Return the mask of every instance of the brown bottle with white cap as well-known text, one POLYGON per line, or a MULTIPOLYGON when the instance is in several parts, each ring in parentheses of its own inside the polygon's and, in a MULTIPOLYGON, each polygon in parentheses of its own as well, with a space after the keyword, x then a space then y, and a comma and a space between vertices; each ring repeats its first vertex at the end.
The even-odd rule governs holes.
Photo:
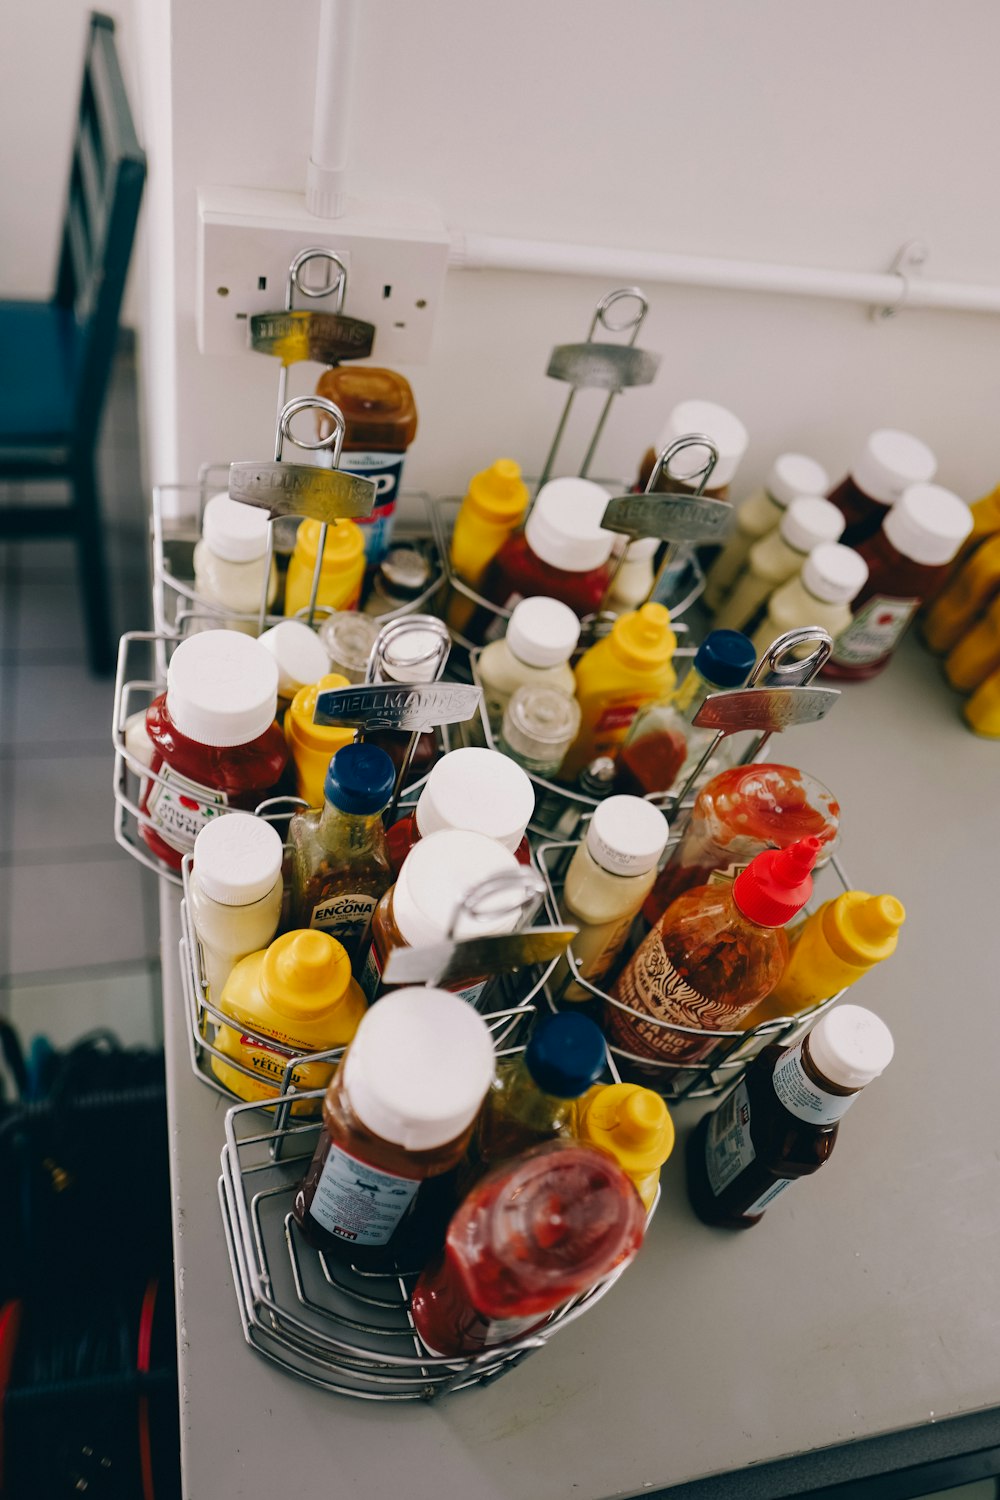
POLYGON ((841 1119, 863 1088, 887 1068, 895 1050, 889 1027, 870 1011, 852 1004, 842 1004, 824 1013, 804 1039, 790 1047, 768 1046, 749 1064, 745 1077, 716 1110, 704 1117, 687 1141, 688 1196, 699 1219, 714 1226, 746 1228, 758 1223, 766 1208, 795 1181, 817 1171, 833 1153, 841 1119))
POLYGON ((868 582, 855 599, 852 622, 838 638, 824 673, 842 679, 870 678, 884 668, 920 605, 935 595, 949 574, 949 566, 973 527, 971 507, 951 492, 934 484, 912 484, 890 510, 880 531, 858 549, 869 570, 868 582))
POLYGON ((846 477, 828 496, 844 515, 845 527, 842 538, 844 544, 856 547, 875 534, 883 524, 887 511, 910 485, 933 481, 937 468, 936 457, 926 444, 907 433, 894 429, 878 429, 869 435, 860 454, 846 477))
MULTIPOLYGON (((660 436, 657 448, 647 450, 640 469, 637 488, 644 489, 655 465, 657 454, 684 435, 703 434, 711 439, 717 450, 717 461, 703 493, 714 498, 728 499, 729 488, 748 446, 749 436, 743 423, 728 409, 714 402, 699 400, 683 400, 672 409, 660 436)), ((676 454, 665 467, 656 484, 657 492, 686 491, 694 493, 709 455, 708 450, 697 444, 676 454)))
POLYGON ((778 527, 750 547, 747 566, 714 619, 714 628, 741 630, 750 625, 775 589, 800 572, 812 550, 823 543, 838 541, 843 527, 843 516, 829 501, 817 496, 800 496, 793 500, 785 512, 778 527))

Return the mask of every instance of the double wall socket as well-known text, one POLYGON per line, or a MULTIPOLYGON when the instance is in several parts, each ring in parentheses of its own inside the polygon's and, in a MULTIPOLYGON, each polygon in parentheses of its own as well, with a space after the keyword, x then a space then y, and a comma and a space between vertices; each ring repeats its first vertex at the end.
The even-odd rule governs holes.
MULTIPOLYGON (((422 203, 349 199, 348 214, 335 220, 317 218, 306 211, 304 195, 251 189, 207 188, 199 191, 197 335, 200 352, 215 355, 246 353, 251 315, 283 310, 289 264, 299 251, 316 246, 334 250, 348 269, 345 313, 376 325, 372 359, 387 365, 420 363, 428 360, 434 323, 442 294, 450 239, 436 209, 422 203)), ((328 285, 330 265, 318 259, 302 268, 306 286, 328 285)), ((319 311, 334 309, 335 295, 322 298, 299 298, 295 306, 319 311)))

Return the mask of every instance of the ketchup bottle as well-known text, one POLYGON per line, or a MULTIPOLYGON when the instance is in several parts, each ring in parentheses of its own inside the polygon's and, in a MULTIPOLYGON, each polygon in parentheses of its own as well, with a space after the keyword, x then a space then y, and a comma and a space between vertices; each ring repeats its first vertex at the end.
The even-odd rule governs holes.
POLYGON ((420 838, 436 832, 459 830, 486 835, 510 851, 523 866, 531 863, 531 853, 526 831, 535 803, 534 789, 526 773, 507 756, 483 747, 462 747, 445 754, 430 770, 414 811, 399 819, 388 831, 387 840, 390 860, 395 876, 412 847, 420 838))
POLYGON ((890 508, 910 485, 928 483, 934 479, 937 463, 934 454, 923 442, 907 433, 893 429, 878 429, 869 435, 862 450, 847 476, 828 495, 845 517, 845 527, 841 540, 846 545, 857 547, 878 531, 890 508))
POLYGON ((835 641, 833 653, 824 670, 825 675, 841 679, 864 679, 875 675, 885 667, 921 603, 934 596, 947 578, 951 561, 974 526, 970 507, 952 492, 934 484, 917 484, 910 486, 888 512, 881 530, 858 549, 869 569, 868 581, 853 601, 853 620, 835 641))
POLYGON ((614 1269, 633 1258, 642 1242, 645 1211, 635 1188, 613 1157, 590 1147, 568 1142, 556 1142, 537 1148, 488 1174, 469 1194, 451 1221, 443 1257, 422 1274, 412 1296, 412 1314, 417 1333, 430 1352, 445 1356, 470 1355, 517 1338, 545 1320, 562 1303, 587 1291, 614 1269))

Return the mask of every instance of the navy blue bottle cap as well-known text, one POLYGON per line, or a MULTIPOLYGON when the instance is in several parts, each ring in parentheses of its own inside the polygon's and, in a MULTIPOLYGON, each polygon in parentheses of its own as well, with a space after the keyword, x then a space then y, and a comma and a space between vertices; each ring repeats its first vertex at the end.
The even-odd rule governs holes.
POLYGON ((693 666, 706 681, 721 688, 733 688, 741 686, 746 680, 755 663, 756 654, 750 638, 738 630, 718 629, 709 633, 694 657, 693 666))
POLYGON ((558 1098, 569 1099, 578 1097, 600 1078, 605 1062, 605 1042, 602 1032, 594 1022, 585 1016, 571 1013, 562 1013, 542 1019, 536 1026, 526 1050, 525 1060, 529 1073, 542 1091, 558 1098))
POLYGON ((324 784, 324 795, 327 801, 343 812, 358 815, 373 814, 384 809, 391 799, 395 778, 395 768, 389 755, 380 747, 366 743, 353 743, 338 750, 331 760, 324 784))

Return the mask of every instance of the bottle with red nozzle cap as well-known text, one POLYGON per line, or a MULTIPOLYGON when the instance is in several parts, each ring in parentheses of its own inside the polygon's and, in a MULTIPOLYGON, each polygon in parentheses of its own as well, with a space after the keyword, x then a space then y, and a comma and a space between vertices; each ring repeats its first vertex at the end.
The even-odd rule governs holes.
POLYGON ((779 982, 787 962, 788 946, 784 927, 806 904, 812 892, 811 872, 823 847, 821 839, 810 835, 781 850, 768 849, 757 855, 731 883, 725 879, 687 891, 668 907, 629 961, 616 983, 605 1021, 611 1038, 634 1057, 685 1065, 697 1063, 713 1050, 713 1041, 696 1033, 733 1030, 779 982))

